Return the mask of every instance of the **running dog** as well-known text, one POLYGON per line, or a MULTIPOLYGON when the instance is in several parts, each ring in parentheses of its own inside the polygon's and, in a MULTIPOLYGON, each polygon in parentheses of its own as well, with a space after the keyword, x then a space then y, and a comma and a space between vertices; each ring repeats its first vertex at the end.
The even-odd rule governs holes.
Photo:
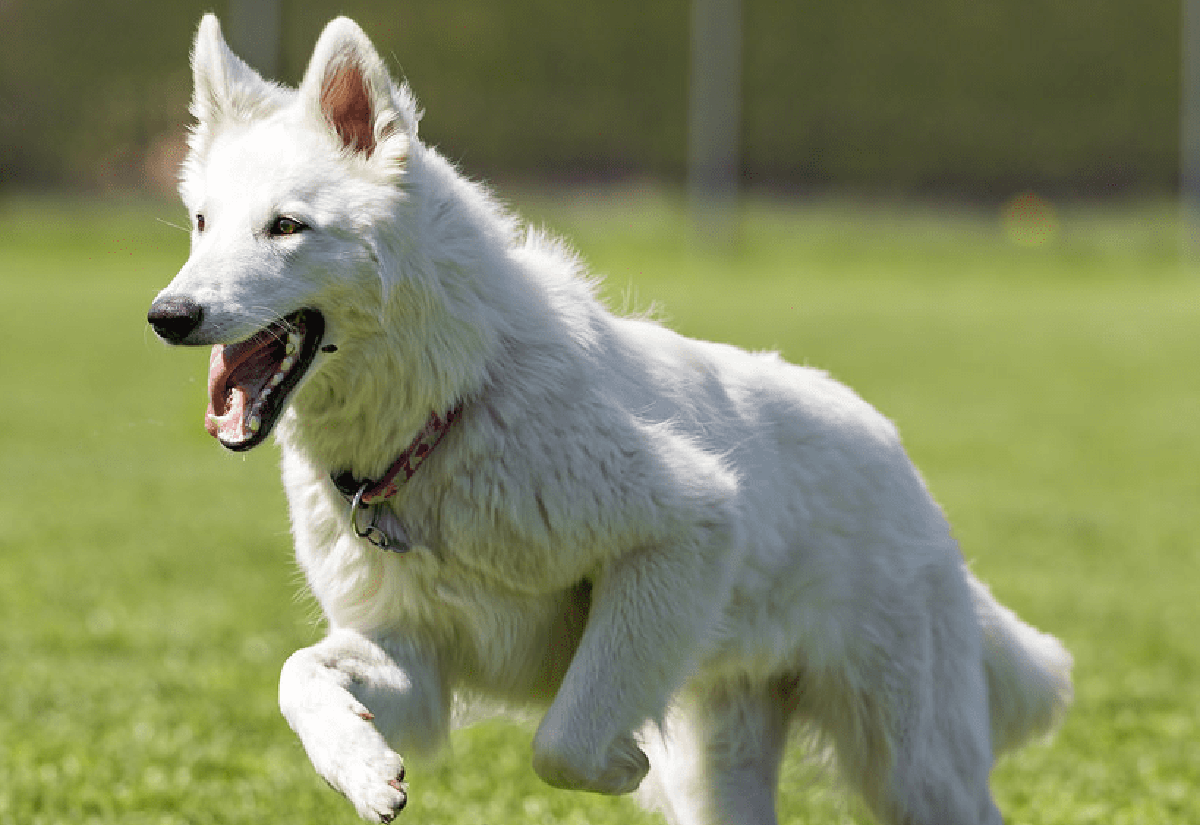
POLYGON ((400 750, 431 751, 446 737, 456 696, 483 696, 542 713, 530 750, 533 769, 551 786, 611 794, 634 793, 677 825, 773 823, 779 763, 791 733, 816 733, 879 821, 896 825, 1001 825, 988 777, 996 755, 1052 728, 1071 701, 1070 656, 1057 640, 1024 624, 970 574, 944 517, 888 421, 850 390, 819 371, 729 346, 686 339, 649 320, 616 316, 597 298, 594 281, 564 244, 520 223, 418 137, 418 108, 407 86, 395 83, 361 28, 346 18, 329 23, 296 90, 265 81, 229 50, 214 16, 203 18, 194 44, 193 126, 180 191, 193 220, 191 256, 150 307, 148 322, 167 343, 212 347, 206 429, 230 451, 252 450, 272 433, 280 446, 297 560, 329 623, 327 638, 290 656, 281 673, 280 708, 320 774, 368 820, 389 823, 408 798, 400 750))

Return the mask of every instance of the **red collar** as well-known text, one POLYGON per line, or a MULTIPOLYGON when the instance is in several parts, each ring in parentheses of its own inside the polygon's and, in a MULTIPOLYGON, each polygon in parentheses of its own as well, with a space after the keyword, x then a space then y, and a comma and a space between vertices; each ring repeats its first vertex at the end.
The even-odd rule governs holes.
POLYGON ((395 495, 401 485, 411 479, 421 465, 439 444, 456 420, 461 416, 463 406, 460 402, 443 416, 432 413, 424 427, 409 445, 390 466, 381 478, 377 480, 355 478, 349 470, 336 474, 331 474, 331 479, 339 491, 350 501, 355 501, 362 506, 367 506, 395 495))

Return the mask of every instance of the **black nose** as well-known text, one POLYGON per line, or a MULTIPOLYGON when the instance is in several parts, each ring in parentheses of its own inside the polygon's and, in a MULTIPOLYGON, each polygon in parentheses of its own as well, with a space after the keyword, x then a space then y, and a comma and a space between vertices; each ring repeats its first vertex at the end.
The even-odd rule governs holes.
POLYGON ((160 337, 169 343, 178 344, 182 342, 200 325, 203 318, 203 307, 189 298, 166 297, 157 299, 151 306, 147 316, 148 321, 160 337))

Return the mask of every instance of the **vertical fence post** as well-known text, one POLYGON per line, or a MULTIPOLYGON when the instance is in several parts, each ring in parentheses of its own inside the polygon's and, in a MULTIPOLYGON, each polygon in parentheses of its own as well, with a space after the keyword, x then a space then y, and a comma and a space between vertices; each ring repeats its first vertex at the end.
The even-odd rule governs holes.
POLYGON ((1181 4, 1181 58, 1179 168, 1180 239, 1181 257, 1186 265, 1194 264, 1200 251, 1200 0, 1183 0, 1181 4))
POLYGON ((741 82, 741 0, 691 0, 691 42, 688 156, 688 193, 693 229, 700 242, 721 246, 729 246, 736 236, 740 159, 741 82))

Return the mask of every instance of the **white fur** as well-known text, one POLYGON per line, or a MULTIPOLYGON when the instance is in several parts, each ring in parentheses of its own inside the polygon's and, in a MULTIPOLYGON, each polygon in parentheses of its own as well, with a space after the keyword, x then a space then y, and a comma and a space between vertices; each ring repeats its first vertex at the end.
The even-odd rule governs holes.
POLYGON ((819 732, 879 820, 888 823, 1001 823, 987 786, 995 752, 1050 729, 1070 701, 1070 657, 1059 643, 1020 622, 970 576, 944 518, 885 418, 826 374, 730 347, 686 339, 648 321, 613 316, 598 299, 580 264, 561 244, 519 225, 417 137, 418 112, 406 87, 394 85, 362 30, 345 18, 328 24, 298 91, 268 84, 229 52, 211 15, 202 21, 193 53, 196 121, 181 188, 186 205, 208 223, 165 295, 186 296, 205 307, 199 343, 234 343, 299 306, 318 308, 337 353, 319 355, 277 427, 298 561, 330 624, 328 639, 289 658, 281 677, 280 704, 319 772, 369 819, 386 822, 405 801, 396 749, 432 749, 444 738, 456 692, 546 708, 533 742, 533 767, 548 783, 566 788, 641 794, 675 823, 772 823, 777 770, 789 729, 819 732), (354 536, 330 471, 378 478, 433 413, 462 401, 465 413, 419 472, 385 507, 418 544, 409 555, 389 554, 354 536), (342 115, 322 103, 323 78, 348 65, 370 103, 368 148, 347 140, 342 115), (267 238, 262 228, 283 213, 312 227, 291 238, 267 238))

